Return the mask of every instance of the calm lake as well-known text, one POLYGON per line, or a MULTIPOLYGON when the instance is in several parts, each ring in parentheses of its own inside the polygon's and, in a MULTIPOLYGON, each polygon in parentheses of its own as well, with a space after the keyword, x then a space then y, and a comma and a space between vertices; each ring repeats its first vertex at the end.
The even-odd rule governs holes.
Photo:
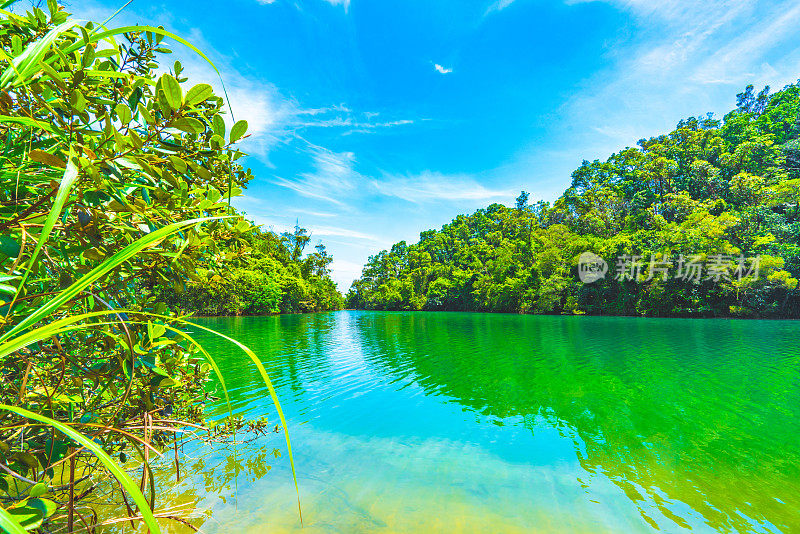
MULTIPOLYGON (((345 312, 309 315, 206 319, 201 322, 245 343, 261 355, 288 416, 298 475, 306 532, 679 532, 786 532, 800 529, 800 322, 532 316, 486 314, 345 312)), ((277 532, 299 530, 296 499, 282 435, 273 433, 233 450, 217 445, 186 451, 194 458, 183 469, 194 472, 175 489, 174 503, 200 499, 199 509, 207 512, 202 532, 277 532)), ((256 369, 236 348, 198 333, 218 361, 231 391, 234 412, 251 417, 267 414, 272 427, 279 421, 256 369)), ((225 414, 222 400, 211 407, 212 414, 225 414)))

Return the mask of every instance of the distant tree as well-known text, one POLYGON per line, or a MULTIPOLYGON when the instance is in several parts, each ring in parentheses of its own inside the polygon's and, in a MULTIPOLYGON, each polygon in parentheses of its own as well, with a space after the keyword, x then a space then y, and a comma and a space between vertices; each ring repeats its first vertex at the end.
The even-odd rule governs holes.
POLYGON ((751 84, 746 87, 744 92, 737 94, 737 108, 740 112, 749 113, 756 115, 761 115, 766 108, 770 98, 769 94, 770 90, 770 86, 765 86, 756 96, 754 93, 754 86, 751 84))
POLYGON ((316 253, 314 255, 314 274, 322 277, 327 276, 330 272, 329 266, 333 261, 333 257, 329 255, 324 244, 321 243, 315 246, 316 253))
POLYGON ((516 203, 515 206, 518 211, 522 211, 528 206, 529 193, 523 190, 520 194, 516 199, 516 203))
POLYGON ((285 232, 281 234, 285 242, 290 253, 291 259, 294 261, 298 261, 302 255, 303 251, 310 240, 311 236, 305 228, 300 227, 298 222, 296 222, 293 232, 285 232))

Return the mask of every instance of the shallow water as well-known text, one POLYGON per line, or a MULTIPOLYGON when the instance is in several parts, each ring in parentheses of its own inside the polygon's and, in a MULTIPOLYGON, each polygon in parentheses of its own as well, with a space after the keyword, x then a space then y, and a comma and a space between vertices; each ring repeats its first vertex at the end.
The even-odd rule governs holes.
MULTIPOLYGON (((265 317, 204 319, 204 323, 247 344, 261 356, 275 384, 289 422, 307 532, 684 532, 800 532, 800 362, 797 345, 800 323, 783 321, 681 320, 442 313, 337 312, 324 314, 265 317)), ((240 449, 236 459, 226 450, 197 450, 187 468, 196 471, 180 487, 184 500, 196 497, 210 516, 202 525, 203 532, 278 532, 300 530, 295 496, 281 435, 272 434, 240 449)), ((235 412, 252 417, 268 413, 273 425, 278 420, 255 368, 228 344, 201 336, 224 372, 235 412)), ((223 401, 210 409, 224 415, 223 401)))

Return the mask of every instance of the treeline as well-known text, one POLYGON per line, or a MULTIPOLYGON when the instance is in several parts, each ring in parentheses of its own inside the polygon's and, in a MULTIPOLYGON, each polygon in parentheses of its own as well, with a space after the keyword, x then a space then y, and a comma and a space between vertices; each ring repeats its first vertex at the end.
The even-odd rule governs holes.
POLYGON ((330 277, 330 265, 333 259, 323 244, 318 244, 313 253, 302 255, 311 238, 307 230, 296 225, 293 232, 278 234, 258 228, 234 240, 218 244, 218 252, 204 258, 196 273, 189 279, 177 279, 169 285, 162 283, 149 286, 157 298, 176 310, 209 316, 230 315, 255 315, 323 311, 341 309, 345 301, 330 277))
POLYGON ((800 317, 797 286, 800 273, 800 222, 797 215, 800 192, 800 85, 791 85, 772 95, 767 88, 756 94, 751 86, 737 96, 737 107, 720 121, 710 115, 682 120, 672 132, 638 142, 603 161, 584 162, 572 175, 572 184, 554 204, 542 201, 530 204, 524 191, 513 208, 494 204, 471 215, 460 215, 440 230, 423 231, 417 244, 400 243, 371 257, 347 297, 348 307, 387 310, 451 310, 535 313, 581 313, 618 315, 800 317), (591 284, 580 280, 579 259, 584 252, 592 252, 607 261, 608 273, 591 284))

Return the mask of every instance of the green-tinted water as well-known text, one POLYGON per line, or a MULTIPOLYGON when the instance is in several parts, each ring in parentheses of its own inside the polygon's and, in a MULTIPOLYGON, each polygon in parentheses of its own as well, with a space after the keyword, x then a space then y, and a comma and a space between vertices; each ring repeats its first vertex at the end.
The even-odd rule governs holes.
MULTIPOLYGON (((796 349, 800 323, 786 322, 526 316, 469 314, 340 312, 299 316, 208 319, 203 322, 246 343, 262 356, 286 411, 293 440, 307 532, 641 532, 660 531, 800 532, 800 363, 796 349)), ((287 458, 273 458, 272 447, 284 448, 279 434, 248 445, 238 463, 221 451, 204 452, 184 490, 201 497, 201 506, 213 512, 203 531, 270 532, 299 528, 287 458)), ((236 412, 252 415, 275 412, 255 369, 230 347, 203 336, 225 372, 236 412)))

